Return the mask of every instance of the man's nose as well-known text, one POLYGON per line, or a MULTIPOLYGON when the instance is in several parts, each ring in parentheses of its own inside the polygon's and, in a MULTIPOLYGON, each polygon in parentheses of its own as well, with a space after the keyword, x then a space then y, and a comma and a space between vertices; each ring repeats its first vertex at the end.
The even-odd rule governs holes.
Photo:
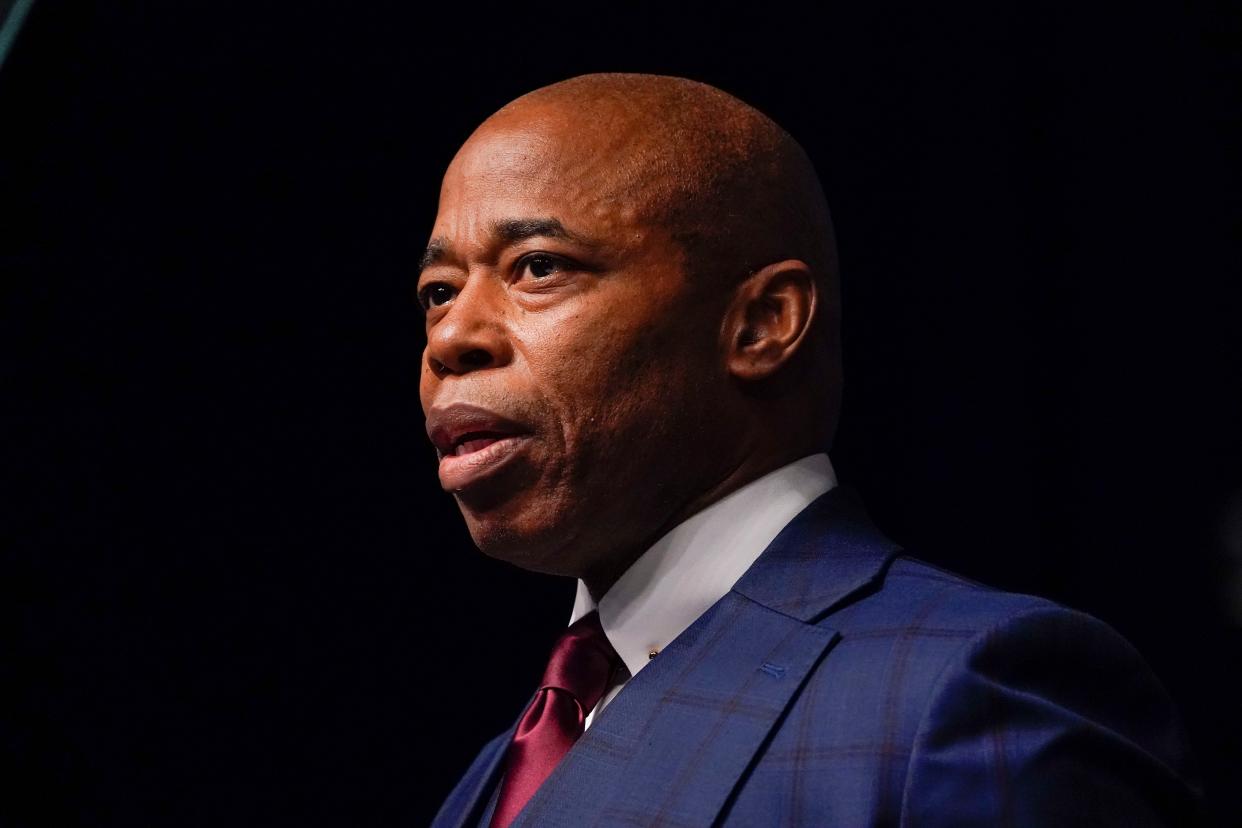
POLYGON ((508 362, 511 356, 511 348, 502 308, 482 280, 470 280, 452 302, 448 310, 428 331, 427 359, 431 370, 441 377, 452 374, 459 375, 486 368, 498 367, 508 362))

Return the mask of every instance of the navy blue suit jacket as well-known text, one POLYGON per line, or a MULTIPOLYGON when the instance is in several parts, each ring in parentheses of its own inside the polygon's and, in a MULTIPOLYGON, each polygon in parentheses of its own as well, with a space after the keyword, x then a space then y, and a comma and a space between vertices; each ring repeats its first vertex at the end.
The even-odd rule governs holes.
MULTIPOLYGON (((1197 825, 1198 791, 1186 743, 1169 697, 1136 651, 1111 628, 1092 617, 1039 598, 990 589, 906 556, 871 525, 852 496, 838 487, 817 499, 788 525, 730 591, 630 681, 593 723, 513 823, 515 828, 558 826, 1110 826, 1197 825)), ((434 828, 486 825, 511 729, 487 744, 443 805, 434 828)))

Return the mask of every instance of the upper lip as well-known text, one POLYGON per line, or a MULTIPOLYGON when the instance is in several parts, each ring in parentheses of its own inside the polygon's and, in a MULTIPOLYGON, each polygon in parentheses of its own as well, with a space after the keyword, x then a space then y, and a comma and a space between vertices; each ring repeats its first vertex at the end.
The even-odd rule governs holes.
POLYGON ((427 434, 441 455, 452 454, 457 444, 468 436, 495 436, 500 437, 525 433, 530 430, 519 422, 484 408, 466 403, 455 403, 447 406, 433 408, 428 415, 426 425, 427 434))

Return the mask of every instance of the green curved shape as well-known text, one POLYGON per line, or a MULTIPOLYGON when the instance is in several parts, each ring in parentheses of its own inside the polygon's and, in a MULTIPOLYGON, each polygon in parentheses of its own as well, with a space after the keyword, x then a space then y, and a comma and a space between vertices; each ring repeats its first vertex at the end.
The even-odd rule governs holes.
POLYGON ((2 68, 6 58, 26 18, 30 8, 35 0, 15 0, 0 26, 0 68, 2 68))

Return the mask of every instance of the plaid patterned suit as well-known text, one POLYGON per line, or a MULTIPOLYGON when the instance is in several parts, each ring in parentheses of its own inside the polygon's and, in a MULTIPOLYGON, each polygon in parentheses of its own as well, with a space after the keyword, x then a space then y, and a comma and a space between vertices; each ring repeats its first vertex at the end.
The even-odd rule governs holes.
MULTIPOLYGON (((873 527, 848 491, 837 488, 820 497, 783 530, 732 590, 633 678, 586 732, 513 823, 514 828, 553 826, 1125 826, 1198 825, 1199 792, 1188 750, 1169 697, 1133 648, 1102 621, 1038 598, 995 591, 905 556, 873 527)), ((511 730, 486 745, 437 815, 434 828, 486 825, 511 730)))

